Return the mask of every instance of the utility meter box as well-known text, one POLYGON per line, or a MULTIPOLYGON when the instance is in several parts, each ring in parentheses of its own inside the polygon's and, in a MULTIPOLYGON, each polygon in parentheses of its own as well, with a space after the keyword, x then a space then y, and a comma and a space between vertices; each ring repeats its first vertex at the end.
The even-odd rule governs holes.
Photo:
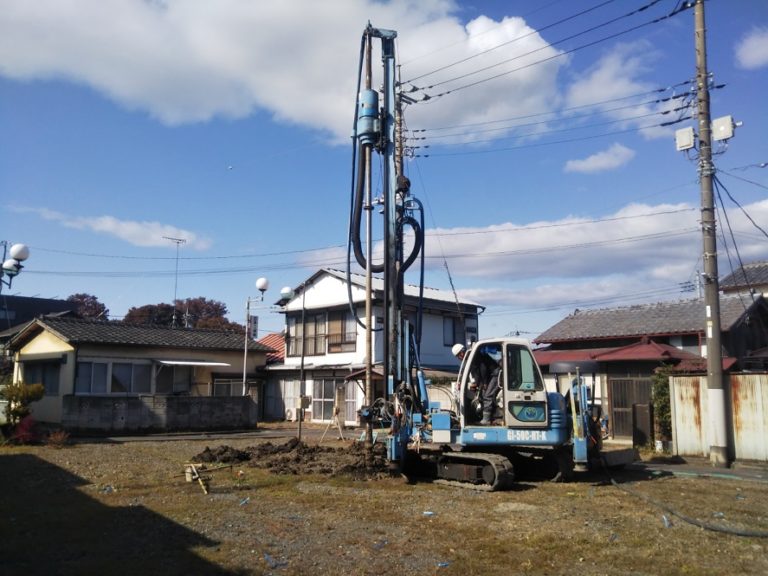
POLYGON ((304 410, 310 407, 312 399, 310 396, 305 396, 303 395, 296 398, 296 403, 295 408, 304 410))

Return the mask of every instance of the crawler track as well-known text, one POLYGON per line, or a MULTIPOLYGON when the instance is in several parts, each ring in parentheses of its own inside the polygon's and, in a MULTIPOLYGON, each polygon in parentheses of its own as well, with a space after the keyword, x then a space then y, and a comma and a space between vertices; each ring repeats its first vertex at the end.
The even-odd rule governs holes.
POLYGON ((436 483, 485 491, 494 491, 508 489, 514 484, 514 472, 512 463, 505 457, 497 454, 449 452, 441 455, 437 463, 437 478, 436 483))

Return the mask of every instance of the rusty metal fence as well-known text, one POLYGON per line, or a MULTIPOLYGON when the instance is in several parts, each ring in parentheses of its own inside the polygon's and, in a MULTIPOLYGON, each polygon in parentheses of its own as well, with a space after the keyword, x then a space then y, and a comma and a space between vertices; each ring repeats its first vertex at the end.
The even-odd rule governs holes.
MULTIPOLYGON (((737 460, 768 461, 768 374, 731 374, 728 379, 730 419, 728 419, 729 431, 734 449, 734 455, 737 460)), ((673 440, 672 447, 674 454, 694 456, 709 456, 710 439, 707 383, 706 376, 670 377, 670 398, 672 414, 673 440)))

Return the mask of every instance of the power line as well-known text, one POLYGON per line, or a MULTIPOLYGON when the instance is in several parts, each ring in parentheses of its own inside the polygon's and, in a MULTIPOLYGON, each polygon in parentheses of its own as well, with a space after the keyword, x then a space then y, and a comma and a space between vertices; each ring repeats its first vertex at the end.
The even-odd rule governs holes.
POLYGON ((540 307, 536 308, 512 309, 500 307, 496 307, 491 311, 484 312, 484 316, 497 316, 513 314, 525 314, 547 312, 573 308, 579 306, 590 308, 610 304, 616 302, 623 302, 635 300, 643 300, 650 297, 675 294, 680 292, 679 286, 675 285, 674 287, 660 288, 630 293, 624 292, 615 296, 607 296, 602 298, 575 300, 540 307))
MULTIPOLYGON (((403 82, 405 84, 409 84, 426 77, 458 65, 508 45, 526 38, 573 19, 593 11, 606 5, 611 3, 616 0, 608 0, 597 5, 537 29, 486 49, 447 65, 442 66, 431 71, 412 78, 403 82)), ((491 30, 498 28, 497 26, 491 30)))
MULTIPOLYGON (((443 51, 454 46, 468 42, 471 39, 477 38, 493 31, 501 27, 503 23, 501 22, 477 34, 472 34, 461 40, 444 46, 434 50, 414 57, 409 60, 401 62, 401 66, 406 66, 411 63, 443 51)), ((523 14, 519 17, 524 18, 557 4, 564 0, 554 0, 548 4, 541 6, 523 14)))
POLYGON ((575 222, 567 222, 533 226, 524 226, 513 228, 496 228, 492 230, 480 230, 463 232, 439 233, 429 233, 430 237, 456 236, 465 235, 493 234, 501 232, 528 232, 533 230, 548 229, 598 223, 611 222, 673 214, 685 212, 694 212, 696 208, 684 208, 682 209, 653 212, 640 215, 614 217, 595 219, 583 220, 575 222))
MULTIPOLYGON (((502 138, 491 138, 462 141, 460 145, 477 144, 491 142, 497 142, 503 140, 518 139, 567 132, 578 130, 586 130, 592 128, 647 118, 654 116, 661 116, 690 109, 690 103, 689 105, 681 106, 670 110, 653 112, 627 117, 614 119, 586 125, 568 127, 537 132, 532 132, 510 136, 502 138)), ((452 134, 432 137, 432 139, 455 137, 456 135, 452 134)), ((508 130, 519 126, 506 127, 493 130, 508 130)), ((418 149, 423 146, 417 145, 413 147, 418 149)), ((472 133, 467 134, 467 136, 471 135, 472 133)))
MULTIPOLYGON (((534 248, 514 250, 508 250, 493 252, 485 251, 481 252, 461 253, 456 253, 447 255, 448 258, 463 258, 470 257, 474 258, 489 257, 509 255, 527 255, 581 248, 620 244, 631 243, 640 241, 674 237, 687 235, 699 231, 698 228, 693 227, 691 228, 685 228, 672 232, 661 232, 644 235, 603 240, 573 244, 564 244, 539 248, 534 248)), ((442 258, 442 256, 438 257, 434 257, 426 256, 426 258, 442 258)))
POLYGON ((457 156, 475 154, 483 154, 537 147, 568 143, 591 140, 604 137, 630 133, 655 128, 664 127, 668 127, 690 119, 693 117, 689 115, 671 121, 614 131, 593 135, 576 138, 557 140, 546 142, 531 143, 492 149, 476 150, 430 154, 415 154, 414 157, 451 156, 457 156))
MULTIPOLYGON (((477 130, 473 132, 460 132, 449 134, 444 134, 428 137, 433 139, 463 136, 473 133, 479 133, 509 130, 517 128, 560 122, 570 121, 594 116, 596 112, 587 112, 587 113, 570 116, 511 125, 481 130, 477 130)), ((667 98, 651 100, 640 102, 612 108, 600 109, 599 112, 605 114, 609 112, 613 112, 668 102, 674 100, 688 97, 689 95, 684 93, 667 98)), ((463 125, 459 125, 449 128, 426 129, 414 130, 414 134, 450 129, 456 129, 481 125, 496 124, 513 121, 518 118, 509 118, 507 119, 490 121, 479 123, 463 125)), ((555 111, 529 115, 529 117, 560 114, 565 111, 574 109, 570 108, 559 111, 555 111)), ((628 117, 621 120, 629 120, 637 118, 628 117)), ((418 140, 423 138, 411 137, 410 139, 418 140)), ((588 125, 580 127, 585 128, 593 127, 588 125)), ((591 104, 586 106, 592 107, 598 104, 591 104)))
MULTIPOLYGON (((415 104, 434 100, 441 97, 520 71, 571 54, 575 52, 627 34, 650 25, 657 24, 679 13, 683 9, 679 9, 660 17, 576 47, 498 74, 460 86, 435 95, 424 94, 421 100, 414 99, 415 104)), ((422 88, 415 87, 407 93, 427 90, 441 85, 459 80, 522 57, 527 56, 558 43, 552 43, 544 47, 479 70, 422 88)), ((561 42, 583 34, 583 32, 560 41, 561 42)), ((599 25, 587 31, 591 31, 601 26, 599 25)), ((654 4, 660 0, 654 0, 654 4)))

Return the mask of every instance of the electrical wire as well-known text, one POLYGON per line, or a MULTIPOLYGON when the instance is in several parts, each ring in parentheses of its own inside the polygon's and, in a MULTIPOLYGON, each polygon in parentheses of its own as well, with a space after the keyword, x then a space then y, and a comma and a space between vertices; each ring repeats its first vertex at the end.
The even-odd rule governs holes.
MULTIPOLYGON (((466 136, 469 134, 477 133, 496 132, 531 126, 576 120, 583 118, 588 118, 594 116, 596 112, 589 112, 583 114, 511 125, 468 132, 459 132, 426 137, 411 137, 412 140, 433 139, 466 136)), ((680 94, 669 98, 652 100, 611 108, 599 110, 599 113, 603 114, 655 104, 668 102, 674 99, 679 99, 687 97, 687 94, 680 94)), ((664 114, 689 108, 690 104, 686 106, 667 111, 663 111, 637 116, 621 118, 610 122, 611 123, 632 120, 658 114, 664 114)), ((602 124, 591 124, 572 128, 570 129, 577 129, 591 128, 602 124)), ((558 130, 538 132, 533 135, 547 134, 558 130)), ((488 123, 498 123, 510 121, 510 120, 489 121, 488 123)), ((419 133, 430 132, 431 130, 425 129, 413 133, 419 133)), ((559 112, 549 112, 541 114, 552 115, 556 114, 559 112)))
POLYGON ((752 223, 754 227, 758 229, 764 236, 768 237, 768 232, 763 228, 757 224, 754 220, 738 201, 731 195, 727 188, 722 183, 717 176, 717 171, 713 176, 713 181, 717 187, 722 187, 731 201, 738 206, 747 219, 752 223))
MULTIPOLYGON (((477 34, 472 34, 461 40, 423 54, 414 57, 409 60, 402 62, 401 65, 405 66, 411 63, 443 51, 454 46, 468 42, 471 39, 477 38, 493 31, 501 27, 503 23, 501 22, 477 34)), ((524 19, 529 16, 541 11, 563 1, 564 0, 555 0, 547 4, 538 7, 530 11, 520 15, 520 17, 524 19)))
POLYGON ((637 132, 654 128, 667 127, 692 119, 692 116, 688 115, 672 121, 663 122, 658 124, 648 125, 603 133, 599 134, 575 138, 556 140, 545 142, 532 143, 506 147, 489 149, 439 153, 433 154, 415 154, 414 157, 422 157, 424 158, 442 156, 458 156, 476 154, 483 154, 546 146, 591 140, 604 137, 637 132))
POLYGON ((625 302, 639 299, 644 300, 650 297, 675 294, 679 293, 679 286, 665 288, 660 288, 636 292, 624 292, 619 295, 603 298, 574 300, 566 302, 561 301, 556 304, 535 308, 527 307, 520 309, 497 307, 492 311, 485 312, 485 316, 499 316, 512 314, 516 315, 554 311, 566 309, 572 309, 575 307, 586 307, 591 308, 611 304, 617 302, 625 302))
MULTIPOLYGON (((556 54, 492 76, 472 82, 444 92, 433 95, 426 94, 419 100, 414 99, 416 103, 432 101, 447 95, 494 80, 507 75, 565 56, 586 48, 591 47, 606 41, 620 37, 650 25, 657 24, 677 14, 681 10, 677 10, 657 18, 621 31, 556 54)), ((556 44, 556 42, 536 50, 483 69, 476 71, 423 88, 417 88, 409 92, 422 91, 462 79, 494 67, 522 57, 556 44)), ((561 40, 561 42, 582 34, 580 34, 561 40)), ((654 4, 660 0, 654 0, 654 4)))
MULTIPOLYGON (((447 255, 450 258, 465 258, 469 257, 476 258, 491 257, 509 255, 527 255, 553 251, 620 244, 637 242, 647 240, 684 236, 700 230, 695 228, 686 228, 672 232, 669 231, 631 237, 627 237, 574 244, 549 246, 545 248, 536 248, 491 252, 487 251, 467 253, 456 253, 447 255)), ((426 258, 438 258, 428 256, 426 258)))
MULTIPOLYGON (((584 130, 614 124, 623 123, 655 116, 660 116, 691 109, 690 104, 665 111, 652 112, 644 114, 610 120, 586 125, 570 127, 518 134, 511 136, 499 138, 491 138, 471 140, 462 140, 461 145, 477 144, 515 139, 544 136, 577 130, 584 130)), ((456 134, 431 137, 433 139, 452 137, 456 137, 456 134)), ((495 130, 509 130, 520 126, 514 126, 495 130)), ((418 145, 413 148, 422 148, 418 145)))
POLYGON ((531 226, 524 226, 512 228, 506 228, 502 227, 491 230, 482 230, 461 232, 441 233, 429 233, 430 238, 434 237, 451 236, 472 235, 493 234, 501 232, 528 232, 533 230, 550 229, 598 223, 622 221, 664 215, 676 214, 686 212, 695 212, 696 208, 691 207, 674 210, 651 212, 644 214, 629 216, 624 216, 596 219, 531 226))
MULTIPOLYGON (((497 123, 533 118, 541 116, 550 115, 603 105, 639 97, 662 93, 684 86, 689 86, 693 80, 690 79, 670 85, 637 93, 570 107, 564 108, 557 111, 540 112, 496 120, 439 127, 416 129, 410 131, 416 133, 428 131, 435 131, 487 125, 497 123)), ((663 102, 684 96, 682 94, 658 100, 659 102, 663 102)), ((726 85, 722 84, 715 88, 721 88, 726 85)))
MULTIPOLYGON (((268 270, 284 270, 317 267, 329 267, 340 266, 347 260, 343 257, 301 262, 284 262, 277 264, 261 264, 257 266, 226 268, 208 268, 186 269, 178 271, 179 276, 224 275, 242 274, 268 270)), ((560 245, 536 249, 530 249, 492 253, 485 252, 458 254, 449 255, 451 258, 519 254, 532 254, 618 243, 628 243, 650 239, 673 237, 687 234, 697 229, 693 228, 670 232, 665 232, 633 237, 627 237, 611 240, 565 245, 560 245)), ((27 269, 24 274, 35 274, 44 276, 117 278, 134 277, 160 277, 173 276, 176 272, 172 270, 92 271, 83 271, 69 270, 63 271, 34 269, 27 269)), ((574 222, 538 227, 542 228, 584 224, 583 222, 574 222)), ((443 237, 463 235, 462 231, 456 233, 435 235, 443 237)), ((642 218, 648 216, 644 214, 633 217, 618 217, 622 219, 635 218, 642 218)), ((446 256, 425 256, 430 259, 442 258, 446 256)), ((604 222, 610 222, 614 219, 605 219, 604 222)), ((677 211, 668 211, 672 213, 677 211)))
MULTIPOLYGON (((458 61, 440 67, 431 71, 409 79, 403 82, 403 84, 411 84, 416 81, 442 71, 463 63, 513 43, 519 41, 568 21, 593 11, 606 5, 614 2, 616 0, 606 0, 606 1, 577 13, 527 33, 491 47, 471 55, 458 61)), ((493 28, 495 30, 498 26, 493 28)))

